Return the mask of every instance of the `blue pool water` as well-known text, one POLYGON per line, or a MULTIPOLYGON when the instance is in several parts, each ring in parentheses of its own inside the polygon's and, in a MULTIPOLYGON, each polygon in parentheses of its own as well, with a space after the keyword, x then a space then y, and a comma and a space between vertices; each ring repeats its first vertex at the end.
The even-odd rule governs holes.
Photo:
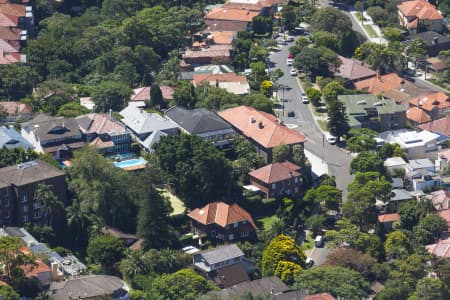
POLYGON ((131 159, 118 162, 114 162, 115 167, 122 168, 136 166, 140 165, 144 165, 148 162, 146 160, 141 157, 133 159, 131 159))

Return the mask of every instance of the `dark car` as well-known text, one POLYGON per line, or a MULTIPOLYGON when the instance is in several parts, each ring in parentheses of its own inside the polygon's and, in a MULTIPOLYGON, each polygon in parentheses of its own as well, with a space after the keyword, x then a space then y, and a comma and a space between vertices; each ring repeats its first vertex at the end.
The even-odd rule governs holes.
POLYGON ((294 117, 295 116, 295 112, 293 111, 289 111, 287 115, 289 116, 287 117, 294 117))

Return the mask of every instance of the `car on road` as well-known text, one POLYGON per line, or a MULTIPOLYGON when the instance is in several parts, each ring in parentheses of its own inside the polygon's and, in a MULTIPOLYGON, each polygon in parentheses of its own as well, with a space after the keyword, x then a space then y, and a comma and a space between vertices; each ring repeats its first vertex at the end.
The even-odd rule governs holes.
POLYGON ((297 76, 297 70, 293 68, 290 70, 290 75, 293 76, 297 76))
POLYGON ((286 61, 286 62, 288 66, 292 66, 293 62, 293 59, 292 58, 288 58, 286 61))
POLYGON ((301 96, 302 103, 305 104, 309 104, 309 98, 308 100, 307 96, 301 96))
POLYGON ((287 36, 286 39, 287 42, 293 42, 295 38, 293 37, 295 36, 287 36))
POLYGON ((332 133, 327 132, 325 135, 325 137, 328 143, 333 145, 336 144, 337 140, 336 137, 331 134, 332 133))
POLYGON ((289 53, 287 58, 290 59, 294 59, 294 57, 292 53, 289 53))
POLYGON ((322 235, 318 235, 315 237, 314 244, 315 242, 315 247, 323 247, 324 243, 324 240, 322 235))
POLYGON ((289 117, 295 117, 295 112, 293 111, 289 111, 287 115, 289 117))
POLYGON ((310 268, 313 267, 314 263, 314 260, 313 259, 308 257, 305 262, 306 264, 306 268, 310 268))
POLYGON ((283 39, 277 39, 277 44, 280 45, 287 45, 287 41, 283 39))

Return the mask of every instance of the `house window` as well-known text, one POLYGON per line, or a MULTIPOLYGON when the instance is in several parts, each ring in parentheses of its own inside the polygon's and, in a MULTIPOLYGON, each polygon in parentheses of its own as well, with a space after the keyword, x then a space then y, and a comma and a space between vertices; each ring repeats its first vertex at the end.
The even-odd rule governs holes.
POLYGON ((244 226, 247 222, 247 220, 243 220, 242 223, 244 226))
POLYGON ((6 198, 4 202, 4 206, 7 207, 9 207, 9 198, 6 198))
POLYGON ((272 189, 275 189, 276 188, 276 184, 274 182, 272 185, 272 189))
POLYGON ((24 215, 23 218, 23 222, 28 222, 28 215, 24 215))
POLYGON ((23 211, 24 213, 28 213, 28 206, 26 205, 23 206, 23 211))
POLYGON ((38 210, 36 211, 34 211, 33 217, 36 218, 36 219, 41 217, 40 211, 38 210))
POLYGON ((27 195, 23 195, 22 198, 22 203, 27 203, 28 201, 28 199, 27 195))
POLYGON ((295 188, 295 193, 298 193, 298 187, 295 188))
POLYGON ((295 177, 294 182, 297 183, 298 183, 298 177, 295 177))
POLYGON ((238 226, 238 222, 237 222, 233 224, 234 228, 237 228, 238 226))
POLYGON ((247 231, 243 232, 241 232, 240 235, 241 238, 245 238, 249 236, 249 232, 247 231))
POLYGON ((234 240, 234 234, 230 234, 229 236, 229 240, 234 240))

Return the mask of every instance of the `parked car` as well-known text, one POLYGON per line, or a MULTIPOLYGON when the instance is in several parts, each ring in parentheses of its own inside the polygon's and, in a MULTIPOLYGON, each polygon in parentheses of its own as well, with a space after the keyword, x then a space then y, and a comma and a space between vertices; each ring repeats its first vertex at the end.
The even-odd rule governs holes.
POLYGON ((328 143, 332 144, 332 145, 336 143, 337 141, 336 137, 331 134, 332 133, 327 132, 325 135, 325 137, 328 143))
POLYGON ((293 37, 295 36, 287 36, 286 39, 287 42, 293 42, 295 38, 293 37))
POLYGON ((305 262, 306 264, 306 268, 310 268, 313 267, 314 263, 314 260, 308 257, 305 262))
POLYGON ((292 66, 293 62, 293 59, 288 58, 286 61, 286 62, 288 66, 292 66))
POLYGON ((287 115, 289 116, 287 117, 295 117, 295 112, 293 111, 289 111, 287 115))
POLYGON ((317 235, 315 238, 314 243, 315 241, 315 246, 318 247, 323 247, 324 243, 323 236, 321 235, 317 235))
POLYGON ((192 254, 196 253, 200 251, 199 249, 191 245, 189 246, 184 247, 183 246, 182 251, 188 254, 192 254))
POLYGON ((305 104, 309 104, 309 98, 308 100, 307 96, 302 96, 301 99, 302 99, 302 103, 305 104))
POLYGON ((283 39, 277 39, 277 44, 280 45, 287 45, 287 41, 283 39))
POLYGON ((297 70, 295 69, 291 69, 290 71, 290 75, 293 76, 297 76, 297 70))
POLYGON ((293 54, 289 53, 287 58, 290 59, 294 59, 294 58, 293 54))

